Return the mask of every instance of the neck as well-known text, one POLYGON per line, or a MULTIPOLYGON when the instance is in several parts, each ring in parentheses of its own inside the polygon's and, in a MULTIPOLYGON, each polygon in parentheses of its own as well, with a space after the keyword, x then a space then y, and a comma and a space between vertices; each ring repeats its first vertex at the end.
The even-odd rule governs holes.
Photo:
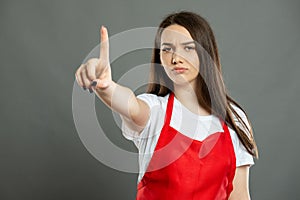
POLYGON ((182 85, 178 85, 174 84, 174 94, 177 100, 188 109, 192 112, 199 115, 207 115, 211 114, 209 113, 199 105, 198 99, 196 94, 195 91, 195 86, 189 85, 191 84, 182 85))
POLYGON ((177 99, 183 104, 189 104, 193 103, 194 104, 198 104, 198 102, 197 97, 193 86, 188 84, 184 85, 180 85, 174 84, 174 94, 177 99))

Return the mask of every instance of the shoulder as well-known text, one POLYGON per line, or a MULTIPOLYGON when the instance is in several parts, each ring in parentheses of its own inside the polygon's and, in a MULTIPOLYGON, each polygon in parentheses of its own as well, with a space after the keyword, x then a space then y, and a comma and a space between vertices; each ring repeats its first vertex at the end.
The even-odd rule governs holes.
POLYGON ((135 142, 136 146, 140 149, 144 149, 143 145, 145 145, 152 144, 154 139, 158 136, 163 125, 163 120, 165 113, 165 109, 169 95, 167 95, 163 97, 155 95, 155 94, 144 93, 142 94, 137 95, 137 98, 145 102, 149 106, 150 110, 150 116, 143 130, 139 133, 135 131, 130 129, 126 123, 122 123, 122 130, 123 134, 127 139, 132 140, 135 142), (150 143, 146 142, 149 141, 150 143))
POLYGON ((236 166, 238 167, 246 165, 250 165, 250 166, 254 165, 254 159, 252 155, 248 152, 242 143, 239 139, 235 131, 232 129, 228 127, 229 129, 230 134, 232 142, 233 145, 236 158, 236 166))
MULTIPOLYGON (((245 165, 250 165, 250 166, 254 165, 254 161, 253 157, 246 149, 238 137, 237 133, 232 129, 228 127, 231 137, 235 152, 236 156, 236 165, 237 167, 245 165)), ((250 128, 250 124, 247 117, 246 113, 241 109, 237 106, 233 104, 231 104, 232 107, 237 114, 248 127, 249 128, 250 128)), ((242 129, 245 129, 238 119, 237 116, 233 115, 234 122, 242 129)))
POLYGON ((162 97, 163 96, 158 96, 154 94, 146 93, 142 93, 144 94, 137 95, 137 98, 141 100, 142 100, 147 103, 150 108, 153 108, 155 106, 161 106, 166 105, 167 100, 169 95, 164 96, 162 97))

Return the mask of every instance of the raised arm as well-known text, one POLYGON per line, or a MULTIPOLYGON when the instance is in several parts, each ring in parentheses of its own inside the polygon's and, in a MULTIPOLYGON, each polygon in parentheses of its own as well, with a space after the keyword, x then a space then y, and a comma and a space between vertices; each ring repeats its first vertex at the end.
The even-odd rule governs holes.
POLYGON ((124 118, 131 128, 139 132, 144 128, 148 120, 150 111, 148 105, 143 101, 138 99, 132 91, 131 89, 122 86, 116 83, 112 79, 111 72, 111 68, 109 60, 109 42, 107 29, 103 25, 100 30, 101 34, 100 53, 99 58, 93 58, 89 60, 78 68, 75 74, 76 79, 79 85, 85 89, 89 89, 91 93, 93 90, 97 96, 109 107, 113 110, 117 112, 124 118))

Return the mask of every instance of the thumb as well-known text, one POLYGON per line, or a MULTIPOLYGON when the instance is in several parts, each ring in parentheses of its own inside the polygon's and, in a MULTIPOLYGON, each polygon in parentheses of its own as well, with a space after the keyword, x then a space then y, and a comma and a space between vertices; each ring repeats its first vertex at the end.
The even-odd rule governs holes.
POLYGON ((106 80, 94 79, 92 82, 91 86, 93 87, 91 88, 98 89, 105 89, 109 87, 111 81, 106 80))

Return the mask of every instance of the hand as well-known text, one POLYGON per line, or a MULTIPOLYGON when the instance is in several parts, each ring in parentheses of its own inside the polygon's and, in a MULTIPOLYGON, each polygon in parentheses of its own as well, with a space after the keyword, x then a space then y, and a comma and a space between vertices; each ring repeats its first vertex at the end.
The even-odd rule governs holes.
POLYGON ((75 74, 76 79, 78 84, 85 90, 88 88, 91 94, 93 92, 92 88, 93 89, 105 90, 107 88, 112 84, 111 69, 109 59, 109 45, 108 34, 107 30, 103 25, 100 30, 101 34, 100 53, 99 58, 94 58, 90 59, 85 63, 80 66, 77 70, 75 74))

